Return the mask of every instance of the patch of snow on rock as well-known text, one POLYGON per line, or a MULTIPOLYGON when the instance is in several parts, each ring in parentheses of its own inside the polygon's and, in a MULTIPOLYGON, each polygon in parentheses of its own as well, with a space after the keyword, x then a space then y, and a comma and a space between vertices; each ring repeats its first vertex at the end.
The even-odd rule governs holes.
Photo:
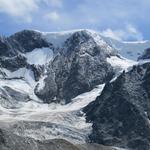
POLYGON ((31 52, 26 53, 27 62, 30 64, 39 65, 43 65, 47 63, 51 60, 52 60, 53 56, 53 51, 49 48, 39 48, 35 49, 31 52))
POLYGON ((137 63, 136 61, 130 60, 122 57, 112 56, 109 58, 107 58, 107 62, 111 64, 111 65, 115 70, 115 71, 120 73, 120 72, 124 71, 122 70, 128 71, 128 69, 134 65, 138 64, 137 63))

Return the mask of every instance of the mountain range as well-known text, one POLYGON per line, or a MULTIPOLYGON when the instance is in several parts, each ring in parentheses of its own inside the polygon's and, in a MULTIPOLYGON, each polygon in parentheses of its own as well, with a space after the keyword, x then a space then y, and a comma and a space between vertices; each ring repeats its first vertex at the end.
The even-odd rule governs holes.
POLYGON ((8 37, 0 36, 0 150, 22 150, 26 149, 31 150, 100 150, 149 150, 150 148, 150 60, 150 41, 125 42, 116 40, 103 36, 99 33, 92 30, 82 29, 62 32, 42 32, 34 30, 24 30, 16 33, 8 37))

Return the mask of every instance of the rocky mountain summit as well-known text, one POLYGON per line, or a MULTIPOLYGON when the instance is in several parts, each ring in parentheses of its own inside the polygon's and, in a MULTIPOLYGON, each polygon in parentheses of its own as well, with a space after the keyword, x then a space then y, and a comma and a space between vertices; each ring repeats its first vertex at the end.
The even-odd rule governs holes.
POLYGON ((71 99, 80 94, 88 91, 94 88, 95 85, 101 84, 109 80, 113 77, 114 74, 111 65, 106 62, 106 58, 112 56, 110 55, 115 55, 115 51, 104 42, 102 46, 98 44, 92 36, 86 31, 81 31, 75 33, 69 38, 66 40, 63 46, 59 52, 49 66, 47 74, 47 76, 45 79, 45 85, 42 90, 41 88, 39 91, 38 86, 35 90, 36 95, 42 99, 47 102, 51 102, 53 98, 59 101, 65 100, 63 101, 66 103, 70 102, 71 99), (50 88, 49 85, 54 85, 50 88))

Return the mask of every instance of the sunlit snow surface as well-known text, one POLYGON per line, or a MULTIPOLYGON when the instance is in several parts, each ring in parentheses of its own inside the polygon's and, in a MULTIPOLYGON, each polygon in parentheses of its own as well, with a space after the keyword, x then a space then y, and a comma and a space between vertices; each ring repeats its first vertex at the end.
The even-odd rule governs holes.
POLYGON ((46 139, 63 138, 67 140, 71 141, 75 143, 83 143, 87 140, 87 136, 91 133, 91 123, 86 123, 85 117, 82 111, 82 108, 89 104, 91 102, 95 100, 98 95, 100 95, 101 92, 104 86, 104 84, 96 87, 96 88, 89 92, 80 95, 73 99, 72 98, 72 102, 66 105, 54 104, 45 104, 39 103, 32 101, 25 103, 24 102, 24 107, 17 109, 9 109, 9 110, 2 107, 0 107, 0 120, 1 124, 0 125, 10 129, 16 133, 16 134, 24 136, 32 137, 36 139, 42 140, 46 139))
POLYGON ((31 52, 26 53, 26 55, 25 55, 27 59, 27 62, 30 64, 39 65, 43 65, 49 62, 53 57, 53 51, 49 48, 38 48, 36 49, 35 49, 31 52))
POLYGON ((139 63, 136 61, 130 60, 126 58, 122 57, 112 56, 108 58, 107 57, 107 62, 111 64, 111 65, 114 69, 116 72, 117 73, 121 73, 123 70, 128 71, 130 68, 131 67, 134 65, 137 65, 139 63))

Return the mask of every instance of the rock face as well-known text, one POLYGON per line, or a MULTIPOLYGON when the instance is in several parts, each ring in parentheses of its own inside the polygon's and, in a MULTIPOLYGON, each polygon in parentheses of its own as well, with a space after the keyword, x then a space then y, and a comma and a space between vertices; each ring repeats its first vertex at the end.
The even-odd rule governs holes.
POLYGON ((34 31, 30 30, 24 30, 22 31, 17 33, 9 37, 0 37, 0 56, 10 57, 15 56, 20 52, 24 53, 29 52, 35 49, 36 48, 49 47, 51 44, 47 42, 47 41, 42 38, 42 34, 39 32, 34 31))
POLYGON ((138 58, 139 60, 150 59, 150 48, 148 48, 144 51, 143 55, 138 58))
POLYGON ((47 42, 47 41, 42 38, 42 33, 30 30, 24 30, 22 31, 17 33, 9 37, 8 39, 13 42, 12 46, 13 44, 15 48, 18 47, 16 48, 20 51, 18 52, 24 52, 22 53, 29 52, 30 52, 36 48, 49 47, 51 44, 47 42))
POLYGON ((3 68, 7 68, 8 70, 15 71, 20 68, 26 67, 27 65, 26 58, 22 55, 17 55, 13 57, 1 57, 0 60, 2 69, 3 68))
POLYGON ((150 150, 150 62, 139 66, 134 66, 132 70, 126 73, 124 71, 114 82, 106 84, 102 93, 95 101, 87 106, 84 110, 87 116, 87 120, 93 122, 93 131, 90 137, 91 141, 94 142, 103 144, 108 145, 114 145, 122 147, 135 149, 138 150, 150 150))

